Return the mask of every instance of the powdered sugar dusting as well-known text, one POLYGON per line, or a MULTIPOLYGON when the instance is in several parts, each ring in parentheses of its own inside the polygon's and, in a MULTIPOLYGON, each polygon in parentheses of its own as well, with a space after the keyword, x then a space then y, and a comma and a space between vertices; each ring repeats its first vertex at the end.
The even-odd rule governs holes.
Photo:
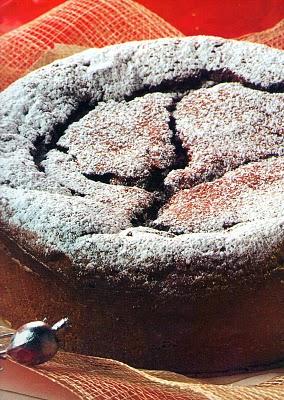
POLYGON ((131 220, 135 218, 136 214, 143 212, 144 208, 149 207, 151 200, 151 194, 137 188, 130 188, 119 186, 114 186, 110 187, 105 184, 98 184, 91 196, 82 197, 76 196, 69 196, 53 193, 47 193, 42 191, 5 188, 1 191, 2 207, 2 212, 7 216, 12 214, 11 225, 20 226, 25 230, 31 231, 36 233, 40 239, 45 237, 48 244, 55 248, 63 249, 69 253, 73 248, 75 240, 81 236, 91 234, 117 233, 132 226, 131 220))
POLYGON ((180 191, 160 210, 158 219, 153 222, 153 227, 167 230, 173 233, 208 232, 226 229, 238 224, 250 221, 256 222, 260 219, 269 219, 284 216, 284 158, 272 159, 246 165, 239 168, 235 171, 229 172, 222 177, 212 182, 204 183, 198 185, 191 189, 185 189, 180 191))
MULTIPOLYGON (((179 195, 186 204, 202 184, 188 192, 182 190, 170 200, 168 189, 180 190, 180 161, 184 147, 192 158, 191 163, 182 173, 188 178, 189 169, 195 169, 195 184, 211 178, 215 179, 244 163, 283 154, 283 94, 262 92, 282 92, 284 87, 284 53, 264 46, 210 37, 194 37, 129 43, 101 49, 93 49, 54 63, 22 78, 0 94, 0 218, 2 225, 23 247, 33 254, 35 246, 42 249, 42 256, 51 249, 61 252, 71 260, 70 275, 87 282, 103 281, 117 285, 124 282, 130 287, 146 288, 167 294, 190 295, 213 282, 225 287, 241 277, 246 281, 263 278, 270 271, 278 267, 283 240, 283 215, 281 206, 283 177, 277 174, 277 180, 259 188, 247 188, 245 194, 240 194, 236 187, 222 199, 224 208, 232 215, 241 199, 237 225, 228 230, 219 228, 221 219, 216 213, 210 224, 205 201, 201 195, 195 207, 207 216, 206 229, 201 217, 191 221, 178 201, 179 195), (199 83, 207 81, 238 81, 191 92, 199 83), (178 236, 142 225, 150 225, 164 202, 155 226, 178 233, 189 232, 178 236), (75 117, 86 106, 87 116, 75 117), (263 206, 263 200, 269 203, 269 212, 263 206), (254 206, 262 216, 257 221, 254 206), (273 201, 268 200, 270 194, 274 194, 273 201)), ((212 188, 231 188, 228 178, 231 172, 212 188)), ((272 164, 282 161, 269 160, 260 162, 261 168, 272 164)))
POLYGON ((170 107, 172 103, 172 98, 169 94, 156 93, 143 96, 128 102, 118 102, 110 101, 106 103, 101 103, 78 122, 73 123, 57 143, 67 149, 69 154, 76 158, 76 162, 79 170, 88 175, 101 174, 111 174, 110 182, 123 183, 130 179, 133 182, 138 182, 150 176, 153 170, 163 170, 170 167, 175 157, 174 146, 170 143, 173 134, 169 127, 169 113, 166 108, 170 107))
POLYGON ((273 94, 255 91, 242 86, 238 83, 223 83, 208 89, 201 89, 190 93, 180 101, 174 114, 176 121, 177 133, 189 155, 190 162, 185 169, 171 172, 164 183, 176 190, 180 188, 187 188, 208 180, 221 176, 226 172, 250 161, 256 161, 274 155, 284 156, 284 94, 273 94))

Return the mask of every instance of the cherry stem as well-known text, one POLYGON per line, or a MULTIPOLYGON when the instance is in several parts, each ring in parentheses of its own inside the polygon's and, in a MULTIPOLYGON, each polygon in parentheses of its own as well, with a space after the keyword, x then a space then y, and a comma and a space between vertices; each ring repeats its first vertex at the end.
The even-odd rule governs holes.
POLYGON ((8 333, 0 334, 0 339, 13 336, 14 334, 15 333, 10 333, 12 332, 8 333))
POLYGON ((51 327, 51 329, 57 331, 61 329, 69 326, 69 319, 70 318, 67 317, 63 318, 56 323, 51 327))

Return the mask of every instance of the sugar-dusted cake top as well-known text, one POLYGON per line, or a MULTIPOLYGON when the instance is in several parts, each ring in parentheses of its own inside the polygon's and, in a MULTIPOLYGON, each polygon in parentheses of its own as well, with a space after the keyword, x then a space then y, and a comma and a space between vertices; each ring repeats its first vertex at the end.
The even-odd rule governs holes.
POLYGON ((165 39, 112 46, 104 49, 93 49, 54 63, 21 79, 0 94, 0 219, 4 231, 15 238, 18 244, 40 261, 59 272, 88 284, 103 283, 119 287, 151 289, 163 294, 189 295, 206 286, 208 290, 234 285, 236 276, 243 276, 245 282, 261 280, 280 265, 280 248, 283 243, 284 201, 283 157, 284 153, 284 83, 284 52, 259 45, 209 37, 194 37, 181 39, 165 39), (262 267, 255 271, 256 264, 262 267))

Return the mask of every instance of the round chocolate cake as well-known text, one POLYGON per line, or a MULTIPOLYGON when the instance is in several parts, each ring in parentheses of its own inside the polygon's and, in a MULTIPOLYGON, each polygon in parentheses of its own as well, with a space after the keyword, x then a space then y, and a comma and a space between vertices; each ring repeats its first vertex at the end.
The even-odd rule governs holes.
POLYGON ((284 359, 284 96, 284 52, 256 44, 200 36, 198 37, 126 43, 101 49, 91 49, 40 69, 17 81, 0 94, 0 171, 1 275, 1 314, 15 324, 47 316, 52 322, 67 314, 72 322, 72 329, 65 339, 65 349, 117 359, 139 367, 207 374, 261 367, 284 359))

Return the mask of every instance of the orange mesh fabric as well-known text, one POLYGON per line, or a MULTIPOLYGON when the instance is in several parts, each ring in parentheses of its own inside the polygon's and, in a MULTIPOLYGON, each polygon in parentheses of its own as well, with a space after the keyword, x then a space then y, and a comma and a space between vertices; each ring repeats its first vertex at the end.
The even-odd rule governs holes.
POLYGON ((254 33, 249 34, 241 37, 242 40, 246 40, 259 43, 262 43, 272 47, 275 47, 280 49, 284 49, 284 19, 277 24, 273 27, 262 32, 254 33))
POLYGON ((182 375, 161 371, 141 371, 130 367, 122 363, 107 359, 77 355, 69 353, 60 353, 51 361, 36 368, 29 368, 8 360, 1 363, 3 367, 0 383, 0 398, 3 389, 13 393, 18 392, 38 398, 44 398, 50 400, 74 400, 78 399, 87 400, 194 400, 284 400, 284 382, 283 369, 272 374, 266 374, 266 380, 259 384, 256 379, 252 385, 252 377, 243 379, 222 378, 223 382, 219 380, 218 384, 214 384, 208 379, 193 379, 182 375))
MULTIPOLYGON (((32 69, 41 65, 39 61, 48 50, 53 49, 55 44, 74 45, 84 47, 100 47, 111 44, 133 40, 149 39, 170 36, 184 36, 180 32, 165 21, 147 9, 131 0, 69 0, 34 21, 4 35, 0 36, 0 91, 11 83, 32 69)), ((260 33, 256 33, 245 36, 241 39, 263 43, 280 48, 284 48, 284 22, 282 21, 273 28, 260 33)), ((69 55, 69 51, 65 49, 61 56, 69 55)))
POLYGON ((134 400, 284 400, 284 376, 275 378, 265 384, 248 387, 244 386, 218 385, 203 383, 197 379, 189 379, 178 375, 179 379, 176 380, 174 374, 156 374, 146 373, 135 369, 116 361, 84 356, 78 356, 68 353, 61 353, 56 359, 41 367, 39 371, 43 373, 48 377, 53 380, 67 386, 82 399, 123 400, 129 399, 134 400))
POLYGON ((170 36, 182 36, 180 32, 159 17, 142 6, 130 0, 69 0, 34 21, 4 35, 0 36, 0 90, 4 89, 7 85, 26 73, 42 56, 45 51, 52 48, 55 43, 60 44, 76 45, 86 47, 100 47, 111 44, 133 40, 149 39, 170 36))

